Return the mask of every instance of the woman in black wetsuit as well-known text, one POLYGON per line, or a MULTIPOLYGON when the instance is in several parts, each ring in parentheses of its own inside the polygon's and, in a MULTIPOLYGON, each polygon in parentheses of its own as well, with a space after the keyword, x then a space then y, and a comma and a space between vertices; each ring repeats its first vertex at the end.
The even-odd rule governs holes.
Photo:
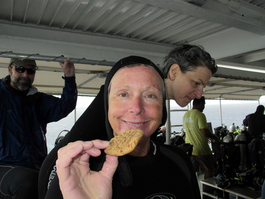
MULTIPOLYGON (((112 198, 116 199, 125 198, 131 199, 140 198, 148 198, 161 197, 166 198, 195 199, 200 198, 200 194, 195 174, 189 157, 179 147, 160 145, 151 140, 151 136, 166 121, 165 89, 162 76, 154 65, 150 66, 150 62, 146 61, 146 64, 128 62, 128 60, 142 59, 142 63, 145 58, 134 57, 130 57, 121 60, 113 67, 108 76, 105 83, 104 95, 106 131, 101 133, 106 133, 109 141, 114 135, 118 135, 129 129, 137 128, 143 130, 144 134, 140 141, 134 150, 127 155, 118 158, 119 162, 118 167, 113 177, 112 184, 112 198)), ((105 162, 106 156, 103 152, 99 157, 91 158, 87 164, 88 159, 83 156, 85 151, 81 148, 78 154, 73 155, 73 151, 82 144, 86 145, 86 142, 78 141, 68 145, 61 150, 59 154, 62 154, 58 160, 58 170, 60 174, 60 184, 65 198, 91 198, 87 195, 83 196, 76 194, 79 190, 83 193, 92 186, 86 181, 90 179, 87 175, 89 170, 100 171, 104 162, 105 162)), ((58 184, 54 185, 54 180, 46 196, 47 199, 58 199, 63 197, 56 194, 60 191, 58 184)), ((96 193, 97 198, 100 194, 96 193)))
MULTIPOLYGON (((165 79, 167 99, 173 99, 181 106, 186 106, 192 99, 201 97, 203 88, 208 82, 210 77, 205 77, 203 72, 213 74, 218 70, 214 60, 211 58, 210 54, 203 50, 201 47, 192 45, 180 45, 175 48, 166 56, 163 69, 162 67, 163 75, 165 79), (200 73, 196 71, 199 66, 204 71, 200 73)), ((50 176, 54 168, 58 149, 72 141, 81 140, 107 139, 106 135, 98 132, 105 132, 105 127, 103 119, 105 117, 104 110, 104 101, 103 96, 104 86, 102 86, 97 96, 87 109, 77 121, 70 131, 65 137, 50 153, 44 161, 39 177, 39 199, 43 199, 50 184, 54 176, 50 176)), ((156 133, 154 133, 152 138, 156 138, 156 133)))

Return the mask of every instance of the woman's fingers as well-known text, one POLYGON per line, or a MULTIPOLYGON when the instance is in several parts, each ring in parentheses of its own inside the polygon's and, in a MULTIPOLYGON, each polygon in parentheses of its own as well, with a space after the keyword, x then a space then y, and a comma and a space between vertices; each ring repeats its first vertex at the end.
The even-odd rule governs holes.
POLYGON ((117 168, 118 164, 118 157, 116 156, 106 155, 106 160, 101 171, 103 176, 110 178, 108 179, 112 179, 113 176, 117 168))
POLYGON ((101 149, 105 149, 109 145, 109 141, 94 140, 85 142, 81 141, 77 141, 69 144, 58 151, 58 159, 56 163, 57 167, 57 175, 58 173, 60 187, 65 198, 72 198, 77 193, 87 198, 88 194, 86 192, 90 193, 90 191, 92 195, 102 195, 103 193, 103 198, 107 198, 106 196, 112 196, 112 179, 118 165, 118 157, 114 156, 106 155, 106 160, 101 171, 97 172, 90 170, 89 160, 90 156, 96 157, 101 154, 101 149), (86 186, 89 184, 91 186, 86 186))
MULTIPOLYGON (((69 166, 74 158, 75 158, 79 155, 83 153, 84 149, 83 142, 79 141, 72 143, 70 143, 66 146, 58 150, 58 159, 56 164, 58 164, 64 168, 69 166)), ((88 149, 93 147, 93 143, 91 142, 89 142, 85 144, 85 145, 88 151, 88 149)))
POLYGON ((72 162, 72 159, 76 158, 79 156, 80 156, 82 161, 86 161, 88 156, 82 157, 82 154, 87 154, 90 156, 96 157, 100 155, 101 153, 100 149, 102 149, 106 148, 109 144, 109 142, 107 141, 98 140, 94 140, 92 141, 78 141, 70 143, 66 146, 58 150, 58 158, 60 162, 61 166, 66 167, 72 162))

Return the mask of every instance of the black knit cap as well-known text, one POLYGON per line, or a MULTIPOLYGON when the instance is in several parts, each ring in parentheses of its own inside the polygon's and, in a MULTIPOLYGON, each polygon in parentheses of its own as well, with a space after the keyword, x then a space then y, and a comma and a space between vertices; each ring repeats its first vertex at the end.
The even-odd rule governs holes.
MULTIPOLYGON (((113 134, 113 130, 110 125, 108 118, 108 90, 110 82, 113 77, 118 70, 124 67, 129 65, 140 64, 148 65, 154 68, 158 73, 161 77, 163 80, 163 75, 158 67, 151 61, 150 60, 143 57, 135 56, 130 56, 124 58, 120 60, 113 66, 108 75, 105 82, 104 89, 104 99, 105 117, 106 129, 108 136, 109 140, 110 139, 114 136, 113 134)), ((133 183, 133 176, 132 176, 130 168, 125 156, 120 156, 119 159, 119 164, 117 170, 118 173, 120 178, 121 183, 124 187, 128 187, 132 185, 133 183)), ((164 98, 163 105, 163 115, 161 123, 161 126, 165 124, 167 117, 167 116, 165 100, 164 98)))

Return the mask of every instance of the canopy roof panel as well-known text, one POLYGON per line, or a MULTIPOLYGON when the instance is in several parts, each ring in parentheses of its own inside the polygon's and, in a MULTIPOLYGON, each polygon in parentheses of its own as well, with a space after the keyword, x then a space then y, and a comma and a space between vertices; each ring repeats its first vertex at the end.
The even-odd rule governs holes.
POLYGON ((245 99, 257 99, 264 94, 265 46, 265 2, 251 0, 215 0, 211 1, 199 0, 76 0, 1 0, 0 5, 0 78, 7 75, 7 67, 10 57, 19 57, 36 59, 39 67, 34 83, 40 91, 55 94, 60 94, 62 90, 62 71, 58 63, 69 56, 76 66, 76 77, 79 94, 89 94, 96 95, 104 81, 106 74, 114 63, 125 56, 136 55, 147 57, 162 67, 165 55, 176 45, 183 43, 202 45, 216 60, 219 65, 233 66, 242 69, 250 68, 252 70, 257 69, 263 72, 253 72, 224 68, 220 68, 205 89, 206 98, 245 99))

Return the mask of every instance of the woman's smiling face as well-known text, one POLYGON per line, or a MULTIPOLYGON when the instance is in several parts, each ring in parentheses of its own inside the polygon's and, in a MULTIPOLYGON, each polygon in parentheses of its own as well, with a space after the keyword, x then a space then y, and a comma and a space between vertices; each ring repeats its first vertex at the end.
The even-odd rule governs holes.
POLYGON ((108 116, 109 122, 113 129, 114 135, 118 135, 127 130, 136 128, 144 130, 144 137, 150 137, 157 129, 161 123, 162 118, 163 102, 163 98, 162 91, 163 83, 162 79, 156 71, 152 67, 141 65, 130 67, 125 67, 119 70, 113 77, 111 81, 109 95, 109 107, 108 116))

